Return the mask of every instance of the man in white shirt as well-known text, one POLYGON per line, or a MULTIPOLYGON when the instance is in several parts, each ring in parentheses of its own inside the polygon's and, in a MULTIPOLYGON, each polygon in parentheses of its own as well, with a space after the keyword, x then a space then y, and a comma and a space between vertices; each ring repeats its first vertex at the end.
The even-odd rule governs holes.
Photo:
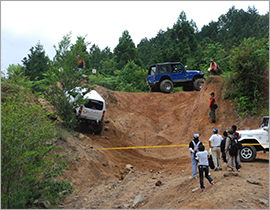
POLYGON ((219 129, 215 128, 213 130, 213 135, 210 137, 209 142, 209 147, 211 148, 212 156, 215 168, 214 167, 214 171, 222 170, 221 152, 220 146, 222 139, 223 139, 221 135, 218 134, 218 130, 219 129))

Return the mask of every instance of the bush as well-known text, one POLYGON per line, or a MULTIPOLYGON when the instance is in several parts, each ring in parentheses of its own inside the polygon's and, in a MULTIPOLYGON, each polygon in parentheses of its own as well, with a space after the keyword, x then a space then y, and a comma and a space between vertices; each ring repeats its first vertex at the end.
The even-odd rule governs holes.
POLYGON ((67 155, 62 155, 58 154, 52 155, 52 151, 57 147, 53 144, 49 143, 55 138, 55 125, 49 121, 47 112, 39 105, 33 103, 33 99, 29 94, 30 88, 26 81, 24 86, 19 86, 17 82, 23 83, 24 77, 13 75, 13 78, 2 84, 2 92, 1 117, 2 124, 1 141, 1 208, 26 208, 32 204, 35 200, 40 198, 48 200, 53 203, 62 198, 67 194, 72 193, 72 187, 70 183, 65 180, 60 179, 63 169, 68 169, 64 159, 67 155))
POLYGON ((116 70, 117 80, 117 91, 136 92, 144 92, 148 91, 147 84, 146 86, 145 80, 147 76, 147 71, 143 69, 134 63, 134 61, 129 61, 123 68, 122 70, 116 70))
POLYGON ((244 39, 244 40, 239 47, 234 48, 231 53, 231 58, 230 63, 233 74, 227 82, 228 85, 225 96, 227 98, 234 99, 238 107, 239 111, 245 113, 256 114, 264 105, 262 94, 263 88, 263 84, 262 82, 263 76, 267 68, 269 55, 268 49, 269 43, 268 39, 255 40, 255 38, 244 39))
POLYGON ((215 44, 207 44, 204 48, 200 54, 200 57, 202 57, 202 61, 204 61, 198 66, 200 66, 200 70, 205 73, 208 74, 207 69, 209 68, 210 64, 210 60, 211 58, 215 60, 220 67, 221 71, 221 73, 224 73, 230 71, 229 64, 229 60, 230 56, 228 56, 222 45, 218 43, 213 43, 215 44))

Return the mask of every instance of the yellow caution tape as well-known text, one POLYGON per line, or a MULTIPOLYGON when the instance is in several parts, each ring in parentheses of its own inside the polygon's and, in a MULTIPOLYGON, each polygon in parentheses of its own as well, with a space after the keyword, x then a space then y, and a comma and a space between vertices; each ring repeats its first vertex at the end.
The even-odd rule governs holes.
POLYGON ((185 146, 189 146, 189 144, 184 144, 182 145, 165 145, 149 146, 145 146, 129 147, 123 147, 107 148, 92 148, 95 150, 108 150, 123 149, 136 149, 151 148, 156 148, 171 147, 176 147, 185 146))
MULTIPOLYGON (((137 149, 152 148, 157 148, 174 147, 189 146, 189 144, 182 144, 180 145, 165 145, 149 146, 145 146, 129 147, 123 147, 107 148, 93 148, 93 150, 113 150, 128 149, 137 149)), ((265 143, 261 144, 257 143, 253 143, 249 144, 245 143, 241 145, 269 145, 269 143, 265 143)))

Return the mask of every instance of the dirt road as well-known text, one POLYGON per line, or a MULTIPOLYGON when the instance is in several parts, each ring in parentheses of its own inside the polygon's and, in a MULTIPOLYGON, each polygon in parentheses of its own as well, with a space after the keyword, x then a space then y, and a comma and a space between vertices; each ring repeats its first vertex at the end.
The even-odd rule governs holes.
POLYGON ((207 79, 201 91, 181 92, 167 94, 159 93, 131 93, 110 91, 98 86, 96 89, 106 101, 107 109, 105 115, 104 129, 100 135, 93 135, 89 129, 80 125, 73 134, 66 137, 65 141, 59 141, 58 144, 64 148, 60 151, 70 153, 68 163, 70 170, 65 172, 65 178, 72 182, 76 191, 55 208, 70 208, 81 209, 88 208, 107 209, 118 208, 127 209, 131 208, 148 209, 206 209, 269 209, 269 153, 259 153, 255 162, 247 163, 242 163, 241 172, 230 173, 226 171, 210 172, 216 185, 212 186, 205 180, 206 192, 199 192, 199 179, 191 179, 191 165, 190 154, 187 146, 192 139, 192 135, 196 132, 200 134, 200 139, 208 149, 208 141, 215 126, 221 134, 235 123, 239 129, 257 128, 262 120, 257 116, 242 120, 235 114, 233 102, 224 100, 222 91, 223 83, 221 78, 213 76, 207 79), (209 110, 208 105, 211 91, 216 93, 217 103, 219 107, 216 112, 217 120, 215 124, 210 124, 209 110), (138 148, 126 149, 122 147, 137 147, 140 146, 153 146, 153 148, 138 148), (249 179, 254 179, 258 183, 252 184, 249 179), (164 145, 168 147, 156 147, 164 145))

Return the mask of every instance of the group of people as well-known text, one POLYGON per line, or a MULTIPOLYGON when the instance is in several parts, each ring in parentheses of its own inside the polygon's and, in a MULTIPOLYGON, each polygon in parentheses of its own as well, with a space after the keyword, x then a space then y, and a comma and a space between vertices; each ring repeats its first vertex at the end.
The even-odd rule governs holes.
MULTIPOLYGON (((235 155, 231 155, 229 151, 231 146, 231 142, 240 137, 238 132, 236 132, 237 127, 238 126, 234 125, 226 131, 223 132, 223 137, 218 133, 218 129, 216 128, 213 129, 213 133, 209 140, 209 145, 211 152, 214 165, 213 171, 223 170, 222 163, 222 159, 223 161, 224 169, 230 171, 236 170, 240 172, 241 165, 240 162, 239 149, 235 155)), ((193 136, 193 140, 189 144, 189 150, 191 155, 192 173, 192 177, 196 180, 198 172, 199 174, 201 191, 205 190, 203 179, 203 174, 205 174, 205 178, 208 180, 211 185, 214 185, 214 180, 210 177, 209 168, 209 157, 208 153, 205 149, 205 147, 199 139, 199 134, 194 132, 193 136), (199 171, 197 171, 197 166, 199 171)))

